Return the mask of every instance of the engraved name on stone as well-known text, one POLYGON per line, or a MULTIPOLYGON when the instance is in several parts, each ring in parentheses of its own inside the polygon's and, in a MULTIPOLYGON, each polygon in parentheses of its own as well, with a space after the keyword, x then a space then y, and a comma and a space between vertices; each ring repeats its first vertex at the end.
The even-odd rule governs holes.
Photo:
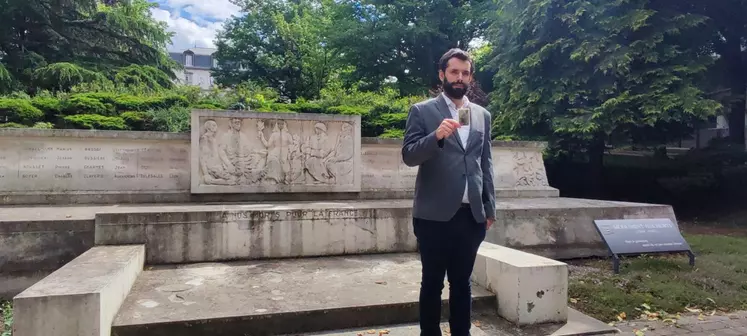
POLYGON ((155 142, 146 142, 126 140, 91 139, 37 138, 19 140, 0 137, 0 177, 4 182, 0 183, 0 191, 20 191, 24 192, 45 191, 116 191, 183 190, 188 188, 188 144, 172 146, 155 142), (177 160, 169 162, 173 158, 177 160))

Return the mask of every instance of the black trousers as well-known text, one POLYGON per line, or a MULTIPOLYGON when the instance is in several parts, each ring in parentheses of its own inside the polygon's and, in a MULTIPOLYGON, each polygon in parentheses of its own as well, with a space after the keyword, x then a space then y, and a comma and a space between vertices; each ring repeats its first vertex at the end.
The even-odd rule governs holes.
POLYGON ((471 294, 471 276, 477 251, 486 234, 486 225, 475 221, 468 206, 462 206, 452 219, 446 222, 432 221, 414 218, 413 223, 422 265, 422 279, 419 300, 419 311, 421 336, 440 336, 441 306, 441 297, 444 284, 444 277, 447 276, 449 284, 449 304, 450 308, 449 321, 451 336, 468 336, 471 324, 472 299, 471 294))

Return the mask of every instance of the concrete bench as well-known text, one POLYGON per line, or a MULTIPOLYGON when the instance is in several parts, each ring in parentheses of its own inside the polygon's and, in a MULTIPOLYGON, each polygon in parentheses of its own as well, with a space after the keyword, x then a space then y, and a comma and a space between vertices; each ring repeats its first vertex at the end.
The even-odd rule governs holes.
POLYGON ((568 318, 567 298, 568 294, 568 271, 565 263, 483 241, 478 251, 473 273, 473 281, 477 284, 496 294, 499 315, 509 321, 519 325, 527 325, 541 323, 565 323, 568 318))
POLYGON ((121 305, 144 266, 145 250, 143 245, 129 245, 127 246, 104 246, 92 248, 24 291, 14 298, 14 315, 13 336, 19 336, 106 336, 110 335, 112 322, 121 305))

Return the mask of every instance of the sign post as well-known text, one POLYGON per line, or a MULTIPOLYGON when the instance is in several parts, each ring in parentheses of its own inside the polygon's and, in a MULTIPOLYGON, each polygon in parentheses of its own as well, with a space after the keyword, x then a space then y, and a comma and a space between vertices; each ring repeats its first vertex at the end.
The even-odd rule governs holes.
POLYGON ((695 263, 695 257, 689 245, 682 236, 675 224, 669 218, 659 218, 657 219, 633 219, 611 220, 594 220, 595 227, 608 248, 613 260, 613 267, 615 274, 619 273, 619 255, 636 255, 650 253, 670 253, 687 252, 692 267, 695 263))

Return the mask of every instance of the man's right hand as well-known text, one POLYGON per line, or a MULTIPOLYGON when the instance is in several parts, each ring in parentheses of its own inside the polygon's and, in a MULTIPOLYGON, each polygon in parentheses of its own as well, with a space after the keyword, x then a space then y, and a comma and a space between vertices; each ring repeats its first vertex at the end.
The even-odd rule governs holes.
POLYGON ((456 129, 460 127, 459 122, 453 119, 447 119, 444 119, 437 129, 436 132, 436 136, 439 141, 451 135, 456 129))

